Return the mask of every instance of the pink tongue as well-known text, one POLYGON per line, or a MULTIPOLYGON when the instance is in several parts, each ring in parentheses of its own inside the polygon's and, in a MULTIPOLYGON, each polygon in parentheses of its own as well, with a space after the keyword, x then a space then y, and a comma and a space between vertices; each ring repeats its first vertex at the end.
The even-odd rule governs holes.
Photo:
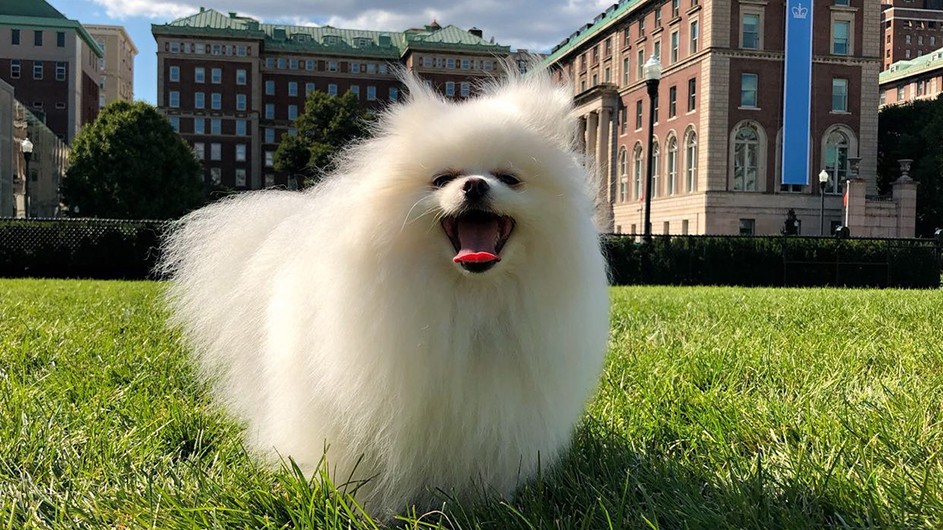
POLYGON ((454 263, 469 262, 478 263, 496 261, 500 261, 500 257, 496 255, 495 243, 499 236, 499 227, 497 219, 490 219, 483 221, 458 220, 457 225, 457 234, 460 244, 460 249, 453 259, 454 263))

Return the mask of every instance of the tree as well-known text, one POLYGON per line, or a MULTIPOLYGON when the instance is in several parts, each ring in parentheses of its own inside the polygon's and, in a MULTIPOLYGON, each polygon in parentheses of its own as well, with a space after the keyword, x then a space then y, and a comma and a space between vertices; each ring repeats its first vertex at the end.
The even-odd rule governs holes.
POLYGON ((70 155, 70 166, 61 188, 62 202, 79 215, 89 217, 156 219, 176 218, 205 203, 201 168, 189 145, 178 136, 166 118, 152 106, 142 102, 130 103, 118 101, 105 107, 94 122, 84 127, 74 139, 70 155))
POLYGON ((369 115, 361 108, 357 96, 350 91, 341 97, 332 96, 320 91, 313 91, 307 98, 304 111, 293 123, 297 133, 283 135, 274 159, 275 169, 288 172, 291 176, 304 178, 307 183, 317 182, 333 168, 333 159, 342 149, 352 141, 367 135, 369 115))
POLYGON ((936 228, 943 227, 943 151, 940 147, 943 143, 943 97, 931 101, 919 100, 910 104, 884 107, 879 114, 878 151, 878 190, 883 193, 890 193, 892 181, 900 177, 899 159, 914 159, 909 176, 918 182, 917 195, 916 230, 918 236, 931 236, 936 228))

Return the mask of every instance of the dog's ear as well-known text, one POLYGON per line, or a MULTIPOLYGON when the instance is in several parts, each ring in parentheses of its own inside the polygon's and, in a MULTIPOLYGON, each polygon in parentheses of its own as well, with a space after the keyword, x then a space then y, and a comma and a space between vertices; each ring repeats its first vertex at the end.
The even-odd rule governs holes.
POLYGON ((573 115, 573 98, 568 86, 557 83, 552 80, 549 71, 535 63, 531 64, 533 69, 522 75, 515 64, 509 62, 505 67, 506 74, 503 80, 497 80, 491 88, 495 97, 508 103, 518 115, 551 140, 566 148, 571 148, 575 145, 576 133, 576 120, 573 115))

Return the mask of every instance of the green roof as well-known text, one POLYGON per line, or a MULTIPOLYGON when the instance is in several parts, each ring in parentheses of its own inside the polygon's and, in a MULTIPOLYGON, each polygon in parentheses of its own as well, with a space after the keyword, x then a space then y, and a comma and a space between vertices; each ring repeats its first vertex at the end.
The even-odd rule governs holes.
POLYGON ((212 9, 202 9, 199 13, 164 24, 152 24, 153 35, 210 35, 222 37, 263 39, 265 48, 311 53, 360 55, 383 58, 397 58, 406 53, 409 48, 471 51, 479 53, 508 53, 511 48, 491 43, 453 25, 442 28, 436 24, 403 32, 392 32, 335 28, 331 26, 306 26, 267 24, 248 17, 239 16, 233 13, 227 15, 212 9))
POLYGON ((104 57, 104 52, 78 20, 70 20, 44 0, 1 0, 0 5, 0 24, 5 26, 74 29, 98 57, 104 57))
POLYGON ((586 24, 551 49, 551 53, 542 61, 542 65, 549 66, 572 50, 592 37, 596 35, 626 14, 647 0, 621 0, 616 4, 614 4, 604 12, 596 16, 593 22, 586 24))
POLYGON ((943 69, 943 47, 930 53, 914 59, 895 62, 879 74, 879 84, 883 84, 913 76, 926 72, 936 70, 943 69))

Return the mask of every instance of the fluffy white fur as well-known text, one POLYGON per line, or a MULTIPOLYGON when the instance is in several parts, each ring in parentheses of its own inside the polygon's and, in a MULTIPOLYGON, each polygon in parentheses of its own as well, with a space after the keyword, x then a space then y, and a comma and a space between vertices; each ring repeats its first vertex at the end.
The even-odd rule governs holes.
POLYGON ((444 101, 413 79, 406 79, 411 98, 383 114, 374 137, 347 152, 335 173, 307 192, 268 191, 244 194, 194 212, 183 219, 166 245, 163 269, 171 274, 170 300, 175 316, 221 402, 246 423, 249 446, 271 461, 290 456, 311 472, 325 454, 336 481, 371 479, 356 494, 371 513, 390 515, 413 503, 429 508, 437 488, 464 500, 484 492, 504 496, 562 455, 600 374, 608 333, 607 279, 593 218, 593 192, 587 172, 575 157, 569 94, 542 75, 525 78, 512 75, 462 104, 444 101), (462 182, 473 175, 489 182, 492 208, 517 222, 496 266, 483 273, 470 273, 451 261, 456 252, 439 222, 462 206, 462 182), (514 189, 494 178, 497 171, 513 172, 523 183, 514 189), (461 175, 440 189, 431 181, 445 170, 461 175))

